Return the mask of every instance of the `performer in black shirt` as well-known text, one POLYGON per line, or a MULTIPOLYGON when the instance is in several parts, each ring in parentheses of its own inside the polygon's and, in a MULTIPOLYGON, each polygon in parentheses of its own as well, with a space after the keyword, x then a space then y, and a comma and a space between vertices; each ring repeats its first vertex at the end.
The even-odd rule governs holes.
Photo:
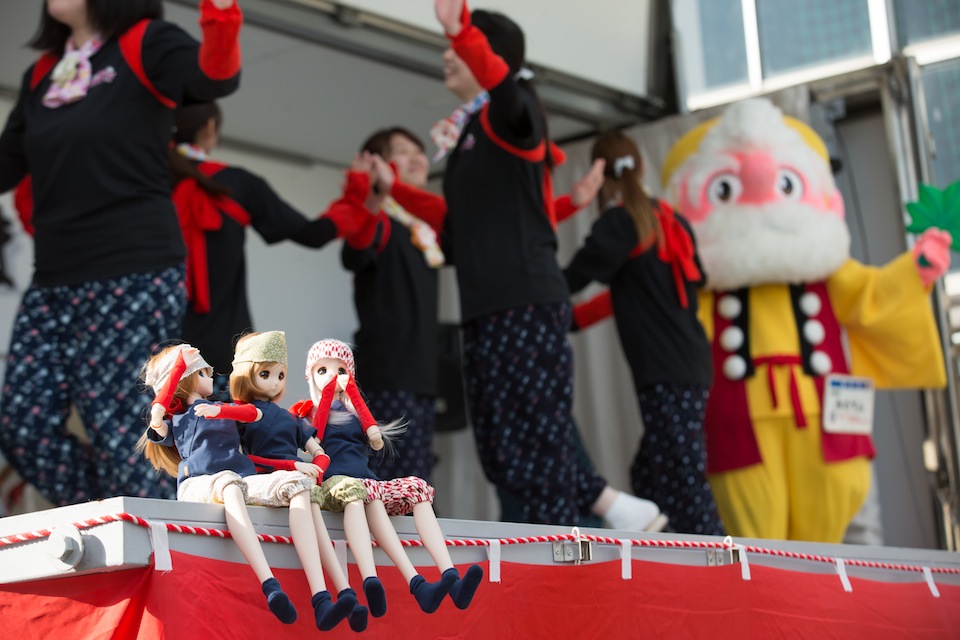
POLYGON ((386 421, 402 419, 407 423, 405 433, 394 441, 395 451, 370 462, 374 470, 383 480, 416 475, 430 483, 435 460, 433 448, 438 359, 438 269, 446 263, 438 241, 444 205, 441 197, 424 191, 430 166, 422 142, 415 134, 400 126, 374 132, 363 145, 362 151, 368 153, 384 179, 384 192, 405 192, 424 205, 407 208, 391 195, 379 199, 377 236, 363 247, 351 242, 345 243, 342 252, 343 265, 354 274, 354 302, 360 326, 354 335, 356 366, 364 377, 364 392, 371 410, 386 421))
POLYGON ((637 495, 655 501, 669 517, 672 530, 683 533, 725 535, 707 479, 703 421, 712 375, 710 347, 697 316, 697 288, 704 280, 692 233, 686 220, 664 203, 648 198, 642 187, 642 157, 634 141, 615 130, 599 137, 592 148, 592 158, 605 160, 605 180, 597 198, 604 210, 580 249, 564 272, 572 294, 594 281, 610 284, 609 294, 574 309, 575 324, 582 329, 606 314, 598 311, 599 307, 613 313, 624 354, 631 368, 645 433, 631 468, 632 488, 637 495))
POLYGON ((490 481, 519 500, 522 520, 535 523, 576 524, 584 510, 604 517, 613 528, 638 529, 663 527, 664 520, 656 505, 615 490, 577 458, 572 411, 572 351, 565 335, 570 324, 569 293, 556 257, 555 215, 550 172, 555 152, 547 142, 546 122, 524 64, 524 36, 517 25, 501 14, 467 10, 463 0, 436 0, 436 13, 452 45, 444 54, 445 85, 466 104, 433 133, 450 155, 443 181, 448 211, 443 229, 449 238, 459 284, 468 400, 481 463, 490 481))
POLYGON ((209 100, 229 94, 238 87, 240 63, 238 36, 242 15, 234 0, 201 0, 199 11, 204 42, 198 43, 178 26, 162 21, 162 0, 64 0, 45 2, 39 29, 31 44, 45 53, 24 75, 19 96, 0 137, 0 193, 10 190, 31 173, 36 268, 14 322, 0 404, 0 449, 13 467, 56 505, 117 496, 172 497, 174 492, 168 480, 159 478, 133 451, 148 398, 137 388, 138 369, 159 341, 178 334, 185 300, 183 284, 184 247, 170 195, 168 149, 176 105, 186 100, 209 100), (73 404, 89 436, 88 444, 68 433, 64 425, 73 404))

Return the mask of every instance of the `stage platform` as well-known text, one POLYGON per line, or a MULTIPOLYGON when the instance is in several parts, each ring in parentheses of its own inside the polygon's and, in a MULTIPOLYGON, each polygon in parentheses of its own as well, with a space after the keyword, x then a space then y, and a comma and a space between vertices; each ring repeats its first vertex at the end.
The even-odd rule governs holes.
MULTIPOLYGON (((371 620, 362 637, 394 640, 440 638, 770 638, 960 638, 960 554, 931 550, 706 537, 442 519, 441 524, 457 567, 480 563, 486 575, 470 608, 460 611, 448 599, 434 615, 420 612, 399 572, 379 549, 375 554, 388 599, 387 615, 371 620)), ((271 566, 300 613, 294 626, 281 625, 267 610, 257 580, 226 533, 222 506, 123 497, 0 519, 0 627, 6 637, 17 638, 259 638, 279 633, 288 638, 357 636, 344 622, 332 632, 320 632, 313 626, 307 585, 290 540, 285 510, 251 507, 250 513, 271 566)), ((429 581, 440 575, 426 551, 419 547, 412 517, 392 519, 414 563, 429 581)), ((342 521, 336 513, 324 516, 354 588, 362 595, 360 576, 343 541, 342 521)))

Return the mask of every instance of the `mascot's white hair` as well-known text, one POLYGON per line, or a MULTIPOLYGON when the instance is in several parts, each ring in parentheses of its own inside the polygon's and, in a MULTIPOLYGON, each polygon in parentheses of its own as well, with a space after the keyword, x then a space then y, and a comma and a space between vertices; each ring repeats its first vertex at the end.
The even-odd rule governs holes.
POLYGON ((822 203, 822 208, 803 202, 787 200, 763 204, 733 203, 716 207, 702 220, 691 222, 707 277, 707 289, 724 290, 767 283, 816 281, 825 279, 849 258, 850 236, 841 211, 829 211, 828 206, 839 201, 825 145, 813 130, 795 119, 786 117, 767 99, 752 99, 731 105, 721 117, 700 125, 678 141, 664 162, 663 177, 668 197, 678 207, 682 188, 690 202, 700 202, 706 180, 724 168, 736 173, 740 165, 732 153, 765 152, 779 164, 802 174, 806 190, 822 203))

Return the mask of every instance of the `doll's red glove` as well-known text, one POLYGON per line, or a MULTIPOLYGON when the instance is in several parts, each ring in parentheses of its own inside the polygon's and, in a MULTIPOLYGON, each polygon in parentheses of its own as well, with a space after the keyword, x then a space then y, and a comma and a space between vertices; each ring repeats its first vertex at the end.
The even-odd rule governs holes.
POLYGON ((290 413, 300 418, 305 418, 310 416, 313 410, 313 402, 309 399, 305 399, 297 402, 288 409, 290 413))
POLYGON ((320 468, 320 475, 322 478, 323 475, 329 467, 331 460, 329 456, 324 453, 319 453, 312 458, 312 463, 320 468))
POLYGON ((252 461, 257 469, 258 473, 270 473, 278 470, 295 471, 296 460, 281 460, 261 457, 259 456, 248 455, 247 457, 252 461))
POLYGON ((177 358, 167 379, 162 388, 158 391, 153 403, 153 405, 161 405, 166 409, 168 413, 176 391, 183 374, 187 367, 182 350, 178 353, 177 358))
POLYGON ((259 411, 256 406, 249 404, 228 404, 220 406, 220 411, 216 418, 221 419, 230 419, 242 422, 254 422, 258 420, 258 415, 259 411))

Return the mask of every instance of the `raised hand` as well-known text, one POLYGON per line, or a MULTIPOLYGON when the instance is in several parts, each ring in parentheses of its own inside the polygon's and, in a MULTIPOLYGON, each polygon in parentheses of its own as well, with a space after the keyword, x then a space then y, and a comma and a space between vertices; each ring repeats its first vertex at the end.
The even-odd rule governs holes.
POLYGON ((455 36, 459 34, 462 28, 462 24, 461 19, 465 3, 464 0, 435 0, 435 13, 446 34, 450 36, 455 36))
POLYGON ((149 426, 160 433, 161 429, 165 432, 160 435, 165 435, 166 427, 165 423, 163 419, 166 411, 166 408, 161 404, 152 404, 150 411, 150 421, 149 426))
POLYGON ((596 198, 598 192, 603 183, 604 179, 603 173, 605 168, 605 160, 601 158, 597 158, 594 162, 590 169, 585 175, 575 182, 571 190, 570 195, 572 203, 577 209, 581 208, 596 198))
POLYGON ((381 450, 384 445, 383 436, 378 426, 371 426, 366 431, 371 448, 377 451, 381 450))
POLYGON ((386 195, 391 192, 395 179, 394 171, 390 165, 379 155, 372 155, 372 165, 371 178, 375 185, 379 186, 379 192, 386 195))
POLYGON ((950 267, 950 247, 952 243, 952 237, 949 232, 935 228, 929 228, 919 237, 913 248, 913 253, 918 269, 919 274, 924 285, 929 286, 944 274, 950 267))
POLYGON ((201 359, 201 355, 199 349, 195 347, 188 347, 182 350, 184 362, 188 369, 201 359))
POLYGON ((211 0, 212 4, 218 9, 227 9, 236 4, 236 0, 211 0))

